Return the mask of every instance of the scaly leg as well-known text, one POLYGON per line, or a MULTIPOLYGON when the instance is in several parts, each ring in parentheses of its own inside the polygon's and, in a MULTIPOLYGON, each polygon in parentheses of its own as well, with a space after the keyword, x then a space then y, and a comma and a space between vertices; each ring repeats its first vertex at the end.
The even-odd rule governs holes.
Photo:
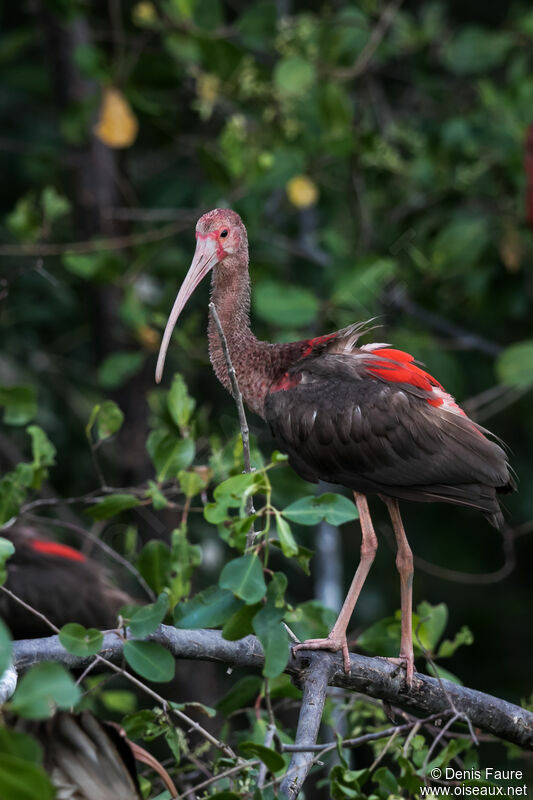
POLYGON ((346 636, 346 631, 355 606, 360 593, 374 559, 378 545, 368 507, 366 496, 354 491, 354 497, 359 513, 362 535, 362 539, 360 555, 360 561, 344 603, 337 619, 328 637, 324 639, 310 639, 293 647, 293 651, 304 650, 325 649, 335 652, 342 650, 343 656, 345 673, 350 673, 350 659, 346 636))
POLYGON ((406 680, 408 687, 412 686, 414 671, 414 659, 412 635, 412 590, 414 570, 413 565, 413 555, 406 536, 399 509, 398 499, 382 496, 382 498, 386 504, 389 512, 397 544, 397 550, 396 565, 400 576, 401 594, 401 630, 400 659, 406 664, 406 680))

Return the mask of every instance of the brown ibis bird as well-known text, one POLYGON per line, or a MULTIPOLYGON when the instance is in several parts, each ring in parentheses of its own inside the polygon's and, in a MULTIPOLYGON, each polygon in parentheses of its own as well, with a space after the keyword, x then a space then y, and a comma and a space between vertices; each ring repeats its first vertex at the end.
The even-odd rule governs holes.
POLYGON ((56 790, 57 800, 141 800, 142 796, 135 762, 139 762, 151 768, 157 774, 168 791, 168 796, 175 799, 178 795, 176 788, 168 772, 156 758, 141 746, 129 740, 118 724, 99 719, 87 709, 79 713, 57 711, 51 718, 44 721, 35 721, 21 718, 10 712, 3 714, 3 722, 8 728, 31 735, 40 744, 44 768, 56 790))
POLYGON ((115 725, 97 719, 91 712, 85 710, 80 714, 59 711, 50 719, 39 723, 7 715, 7 727, 31 736, 39 742, 43 760, 43 766, 57 793, 53 796, 67 800, 140 800, 142 796, 135 766, 136 752, 115 725))
MULTIPOLYGON (((514 482, 504 449, 486 437, 487 432, 467 417, 449 393, 408 354, 383 343, 357 344, 368 325, 357 324, 329 334, 295 342, 276 344, 259 341, 249 329, 250 290, 247 230, 237 212, 217 208, 202 216, 196 226, 196 248, 191 267, 178 293, 164 333, 156 371, 156 382, 160 381, 172 330, 190 295, 208 272, 212 269, 211 297, 223 329, 240 390, 248 407, 267 421, 280 449, 288 454, 291 466, 306 481, 336 483, 352 489, 359 513, 362 535, 360 561, 342 609, 327 639, 308 640, 293 649, 325 649, 343 652, 345 669, 350 670, 346 631, 351 615, 376 553, 377 541, 365 495, 378 494, 387 505, 397 543, 396 565, 400 576, 402 620, 401 627, 400 662, 405 665, 408 686, 413 682, 414 662, 412 639, 412 600, 413 560, 400 515, 398 500, 452 503, 481 511, 496 528, 504 524, 497 494, 513 491, 514 482)), ((225 387, 232 391, 225 356, 214 320, 210 316, 208 332, 210 356, 215 373, 225 387)))
MULTIPOLYGON (((45 537, 37 527, 19 523, 1 532, 2 537, 9 539, 15 546, 15 553, 7 560, 7 576, 6 587, 30 606, 41 612, 59 628, 69 622, 76 622, 85 626, 106 629, 116 627, 118 612, 121 606, 136 603, 130 595, 113 585, 107 572, 100 563, 72 547, 45 537)), ((27 610, 5 593, 0 592, 0 616, 6 623, 15 639, 31 638, 50 635, 50 629, 39 617, 27 610)))

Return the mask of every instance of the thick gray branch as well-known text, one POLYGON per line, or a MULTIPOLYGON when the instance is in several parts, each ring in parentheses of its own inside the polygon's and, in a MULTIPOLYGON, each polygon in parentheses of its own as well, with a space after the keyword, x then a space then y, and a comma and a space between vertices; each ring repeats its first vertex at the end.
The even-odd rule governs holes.
MULTIPOLYGON (((311 662, 303 679, 303 695, 295 741, 296 745, 303 746, 308 745, 312 747, 316 741, 322 717, 327 690, 334 664, 328 659, 324 659, 320 653, 312 653, 311 662)), ((314 760, 313 751, 301 751, 293 754, 289 767, 281 785, 281 795, 289 800, 296 800, 314 760)))
MULTIPOLYGON (((443 680, 444 693, 437 679, 416 673, 412 689, 407 690, 403 671, 383 659, 351 654, 351 674, 345 675, 340 656, 324 652, 319 654, 330 671, 329 685, 359 692, 385 701, 421 716, 425 716, 450 709, 450 699, 457 710, 468 715, 473 726, 533 751, 533 713, 499 698, 443 680)), ((235 642, 223 640, 220 630, 183 630, 161 625, 150 638, 168 648, 176 658, 215 661, 226 665, 261 669, 264 662, 262 648, 256 637, 250 636, 235 642)), ((16 641, 13 645, 13 662, 19 673, 44 660, 57 661, 70 668, 83 669, 91 662, 91 657, 77 657, 66 652, 55 635, 49 638, 16 641)), ((116 633, 106 633, 101 655, 111 660, 120 660, 122 653, 122 642, 116 633)), ((286 671, 301 680, 313 654, 299 653, 290 658, 286 671)))

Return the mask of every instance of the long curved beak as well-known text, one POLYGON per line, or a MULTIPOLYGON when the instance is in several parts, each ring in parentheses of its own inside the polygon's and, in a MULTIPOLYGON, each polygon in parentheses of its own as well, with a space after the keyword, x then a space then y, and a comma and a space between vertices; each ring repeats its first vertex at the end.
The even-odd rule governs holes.
POLYGON ((173 330, 180 315, 189 298, 203 278, 219 261, 215 238, 198 237, 195 253, 189 270, 176 298, 165 329, 158 357, 155 376, 156 383, 160 383, 162 377, 166 355, 173 330))

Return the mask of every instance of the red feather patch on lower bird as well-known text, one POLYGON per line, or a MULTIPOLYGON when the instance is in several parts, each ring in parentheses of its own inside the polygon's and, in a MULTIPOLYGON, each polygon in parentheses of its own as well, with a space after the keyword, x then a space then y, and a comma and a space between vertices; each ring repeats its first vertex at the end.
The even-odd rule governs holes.
POLYGON ((270 387, 270 392, 285 391, 293 388, 300 383, 302 375, 298 373, 291 375, 286 371, 282 376, 282 377, 273 383, 270 387))
POLYGON ((31 541, 30 545, 33 550, 40 553, 51 556, 55 556, 67 559, 72 561, 83 562, 87 560, 83 554, 76 550, 66 545, 55 542, 35 539, 31 541))

